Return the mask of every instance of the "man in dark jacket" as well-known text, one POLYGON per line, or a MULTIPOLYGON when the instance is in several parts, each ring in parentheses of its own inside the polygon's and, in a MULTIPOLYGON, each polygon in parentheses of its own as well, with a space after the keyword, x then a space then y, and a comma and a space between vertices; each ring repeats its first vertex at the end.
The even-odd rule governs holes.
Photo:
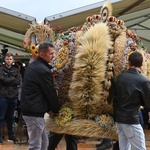
POLYGON ((8 132, 8 140, 10 140, 14 142, 14 143, 17 141, 15 136, 13 128, 14 118, 14 114, 15 108, 17 105, 18 98, 17 100, 18 94, 18 88, 21 82, 21 76, 18 69, 16 68, 12 65, 14 60, 13 57, 14 56, 10 53, 7 53, 4 58, 5 62, 5 64, 0 67, 0 143, 3 143, 2 134, 1 132, 4 119, 6 119, 8 132))
POLYGON ((48 137, 46 133, 45 126, 44 115, 46 112, 50 114, 52 118, 55 113, 58 113, 59 108, 59 104, 55 88, 54 89, 53 76, 51 71, 51 67, 49 64, 52 60, 54 56, 54 48, 52 44, 48 42, 44 42, 39 45, 38 51, 38 55, 39 55, 36 60, 31 63, 27 68, 25 72, 23 85, 22 90, 22 95, 20 107, 21 107, 22 115, 27 125, 28 132, 29 138, 29 150, 47 150, 48 144, 48 137))
MULTIPOLYGON (((130 150, 131 148, 135 150, 146 150, 145 142, 145 138, 144 134, 143 129, 140 123, 139 113, 139 109, 141 105, 149 109, 149 113, 150 111, 150 82, 148 79, 141 75, 140 70, 140 69, 142 65, 143 59, 142 55, 138 52, 133 52, 129 57, 129 66, 130 66, 129 70, 122 74, 118 76, 114 83, 114 115, 118 133, 119 137, 119 146, 120 150, 130 150)), ((150 116, 149 114, 149 118, 150 120, 150 116)))

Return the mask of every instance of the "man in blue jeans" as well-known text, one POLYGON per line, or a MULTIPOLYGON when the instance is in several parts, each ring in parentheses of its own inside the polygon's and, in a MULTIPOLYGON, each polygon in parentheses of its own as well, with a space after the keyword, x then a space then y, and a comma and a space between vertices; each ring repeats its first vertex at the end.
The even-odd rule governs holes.
POLYGON ((8 132, 8 138, 9 142, 11 139, 15 144, 17 140, 16 139, 13 128, 14 119, 14 115, 15 107, 17 106, 18 96, 18 88, 21 82, 21 76, 18 69, 16 67, 12 66, 13 60, 14 62, 13 55, 10 53, 6 53, 5 58, 4 56, 5 64, 0 67, 0 141, 1 145, 3 143, 2 134, 2 128, 4 120, 5 119, 6 119, 8 132))

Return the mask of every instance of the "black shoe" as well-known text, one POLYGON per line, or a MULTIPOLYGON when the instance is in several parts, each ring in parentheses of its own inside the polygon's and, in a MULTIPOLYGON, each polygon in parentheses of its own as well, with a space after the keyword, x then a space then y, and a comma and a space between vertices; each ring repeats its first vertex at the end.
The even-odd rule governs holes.
POLYGON ((3 140, 4 139, 0 138, 0 144, 3 144, 3 140))
POLYGON ((7 141, 10 142, 14 142, 15 145, 18 141, 15 136, 10 136, 12 137, 9 137, 7 141))
POLYGON ((102 143, 96 145, 97 149, 95 150, 104 150, 110 148, 112 148, 112 141, 108 139, 104 139, 102 142, 102 143))

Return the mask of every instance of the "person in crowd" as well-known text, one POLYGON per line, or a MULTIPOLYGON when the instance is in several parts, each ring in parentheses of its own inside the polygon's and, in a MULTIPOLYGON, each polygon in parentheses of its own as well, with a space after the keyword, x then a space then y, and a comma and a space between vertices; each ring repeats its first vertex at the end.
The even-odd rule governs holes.
POLYGON ((0 67, 0 143, 3 143, 2 134, 2 128, 4 120, 5 119, 6 119, 7 125, 8 135, 8 139, 9 141, 13 141, 15 144, 17 141, 14 132, 13 128, 14 118, 14 114, 15 108, 17 104, 18 98, 18 88, 20 84, 21 80, 21 76, 18 69, 12 65, 14 60, 13 55, 10 53, 6 53, 6 54, 4 57, 5 64, 0 67))
MULTIPOLYGON (((58 144, 62 138, 63 136, 63 134, 59 134, 52 132, 51 132, 49 136, 49 145, 48 150, 55 150, 58 144)), ((66 150, 77 150, 78 149, 77 146, 77 137, 72 135, 65 134, 64 137, 65 137, 66 145, 66 150)))
POLYGON ((148 130, 150 130, 150 111, 148 109, 148 121, 147 119, 148 126, 148 130))
POLYGON ((150 118, 150 81, 140 73, 140 69, 142 65, 143 60, 143 56, 138 52, 133 52, 129 57, 129 69, 125 72, 120 75, 115 79, 113 88, 114 94, 113 98, 114 104, 113 102, 114 108, 114 117, 118 133, 119 139, 119 146, 120 150, 130 150, 132 146, 132 150, 146 150, 145 141, 145 136, 143 130, 143 129, 140 123, 139 110, 140 106, 144 106, 145 107, 149 110, 148 115, 149 113, 149 120, 150 118))
POLYGON ((21 119, 20 105, 21 96, 22 84, 24 76, 25 67, 23 67, 23 63, 22 62, 18 60, 19 61, 15 61, 14 67, 15 65, 16 69, 17 67, 20 72, 21 76, 21 82, 18 89, 18 100, 17 105, 14 116, 15 118, 15 122, 18 123, 19 123, 20 117, 21 119))
POLYGON ((38 56, 36 60, 29 64, 25 71, 23 84, 22 89, 20 105, 21 113, 22 111, 22 116, 27 126, 27 128, 29 139, 29 150, 47 150, 48 146, 48 136, 46 132, 45 125, 44 115, 47 111, 52 118, 59 110, 59 103, 56 91, 54 87, 53 78, 53 77, 50 64, 54 56, 54 45, 48 42, 41 42, 38 48, 38 56))
POLYGON ((22 62, 20 61, 16 61, 14 65, 15 67, 19 69, 22 79, 22 81, 24 77, 25 67, 24 67, 22 62))
POLYGON ((24 67, 27 68, 29 64, 29 60, 25 60, 24 63, 24 67))
POLYGON ((140 123, 143 128, 144 126, 144 120, 142 110, 143 108, 144 107, 140 106, 139 111, 140 123))

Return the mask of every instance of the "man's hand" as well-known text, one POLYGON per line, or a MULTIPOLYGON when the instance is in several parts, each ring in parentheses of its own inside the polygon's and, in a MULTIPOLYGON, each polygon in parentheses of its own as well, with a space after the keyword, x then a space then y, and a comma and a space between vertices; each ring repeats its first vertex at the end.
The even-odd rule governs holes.
POLYGON ((49 117, 53 119, 57 114, 51 111, 47 113, 51 116, 49 117))

